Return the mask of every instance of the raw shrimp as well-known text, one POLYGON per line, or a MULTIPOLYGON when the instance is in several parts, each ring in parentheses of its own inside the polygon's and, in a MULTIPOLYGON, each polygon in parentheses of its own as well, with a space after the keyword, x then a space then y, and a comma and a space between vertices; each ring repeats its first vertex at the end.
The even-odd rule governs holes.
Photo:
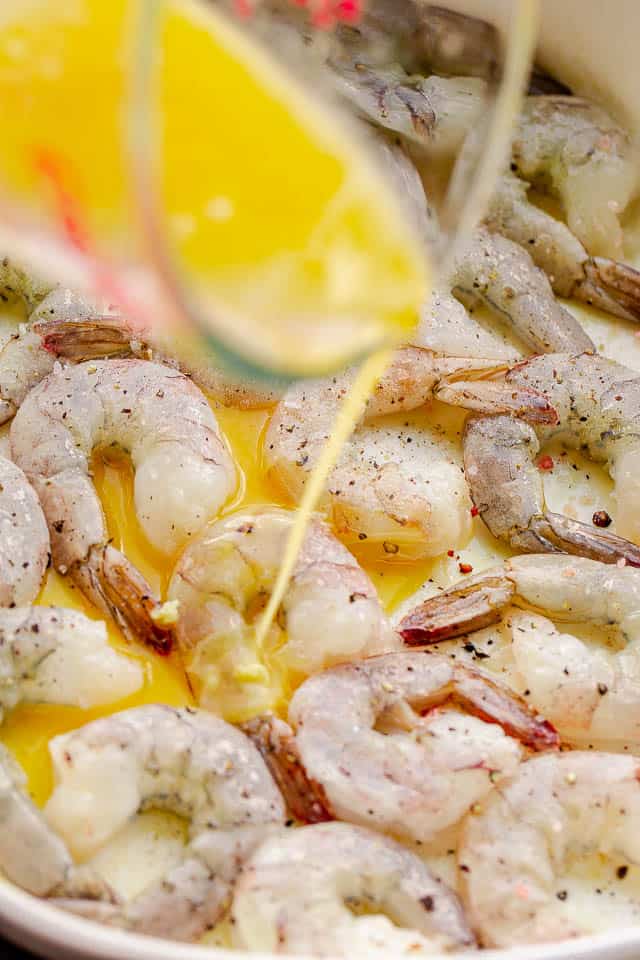
MULTIPOLYGON (((369 401, 364 420, 344 448, 328 480, 327 491, 320 508, 326 509, 338 535, 361 551, 377 557, 402 559, 436 555, 465 541, 470 532, 470 500, 454 447, 435 432, 404 419, 399 426, 369 420, 380 415, 414 409, 430 399, 434 383, 447 371, 473 362, 439 358, 424 350, 405 348, 399 352, 369 401)), ((329 435, 337 412, 352 383, 353 370, 325 381, 308 381, 290 388, 274 411, 264 441, 264 460, 269 475, 280 483, 294 502, 298 499, 329 435)))
POLYGON ((239 378, 216 364, 206 351, 196 355, 182 345, 177 346, 159 331, 131 324, 122 314, 107 315, 94 313, 84 319, 70 318, 51 318, 35 323, 33 327, 48 355, 72 362, 113 357, 131 357, 156 361, 178 370, 191 378, 198 386, 219 403, 243 409, 258 409, 275 404, 284 391, 284 386, 271 382, 267 383, 249 376, 239 378))
POLYGON ((84 708, 110 703, 133 693, 143 685, 143 673, 140 665, 112 649, 109 644, 104 623, 92 620, 77 611, 51 607, 34 606, 0 610, 0 711, 10 709, 24 701, 72 705, 84 708))
MULTIPOLYGON (((593 932, 598 922, 591 911, 576 912, 564 889, 563 876, 576 860, 594 854, 628 864, 640 864, 640 771, 637 758, 605 753, 576 751, 533 758, 520 766, 515 776, 492 791, 478 812, 467 817, 458 848, 458 858, 462 896, 472 924, 484 946, 506 947, 560 940, 593 932)), ((637 922, 638 903, 634 903, 634 922, 637 922)))
POLYGON ((545 274, 534 264, 531 258, 517 243, 478 227, 463 252, 456 262, 449 280, 454 294, 465 304, 483 303, 535 353, 595 351, 595 346, 573 315, 556 301, 545 274))
MULTIPOLYGON (((253 622, 261 613, 274 584, 295 515, 289 511, 271 508, 232 514, 209 527, 188 545, 175 570, 167 593, 170 598, 179 601, 179 619, 175 630, 188 669, 200 691, 200 703, 219 710, 226 704, 225 715, 241 710, 250 716, 267 708, 263 698, 269 696, 267 671, 256 662, 257 653, 252 645, 253 622), (220 689, 221 684, 227 688, 226 696, 220 689)), ((291 579, 271 644, 287 667, 306 674, 340 661, 392 649, 399 644, 384 614, 374 586, 355 559, 323 522, 315 518, 310 524, 291 579)))
POLYGON ((195 939, 217 920, 228 901, 231 885, 244 858, 271 828, 284 824, 285 810, 283 801, 257 749, 243 733, 213 715, 202 711, 151 705, 120 712, 53 739, 50 744, 56 787, 44 811, 48 821, 57 829, 75 855, 83 858, 98 850, 140 811, 153 807, 171 811, 189 819, 189 843, 179 864, 132 902, 111 906, 69 901, 64 906, 116 926, 174 939, 195 939))
POLYGON ((399 65, 382 66, 369 63, 359 54, 344 50, 332 57, 329 62, 335 77, 338 91, 363 118, 398 134, 413 144, 445 156, 452 156, 462 144, 468 132, 482 117, 486 109, 486 84, 481 78, 467 77, 411 76, 399 65))
MULTIPOLYGON (((412 337, 411 344, 452 356, 505 359, 514 358, 518 353, 468 315, 464 306, 477 306, 478 302, 486 305, 496 318, 534 352, 595 351, 594 345, 572 314, 558 303, 543 272, 536 267, 528 253, 511 240, 492 234, 485 228, 477 228, 432 297, 422 310, 418 328, 412 337)), ((436 213, 428 202, 420 176, 411 160, 400 146, 389 143, 382 135, 373 140, 376 157, 407 216, 414 224, 426 251, 432 251, 440 240, 436 213)))
POLYGON ((472 805, 483 798, 497 779, 514 772, 524 752, 513 736, 536 751, 556 747, 559 741, 551 725, 535 716, 522 699, 481 672, 452 662, 449 658, 427 653, 401 652, 345 664, 309 678, 295 693, 289 708, 289 720, 296 732, 296 745, 307 776, 321 788, 333 816, 420 843, 432 842, 443 830, 457 823, 472 805), (472 717, 449 710, 432 712, 432 708, 454 703, 466 709, 472 717))
POLYGON ((477 630, 499 620, 510 603, 545 614, 555 620, 617 626, 625 644, 615 652, 603 646, 595 649, 574 636, 560 633, 545 617, 509 611, 514 668, 528 691, 528 701, 555 725, 564 738, 574 743, 640 744, 640 670, 638 621, 640 617, 640 572, 633 568, 615 568, 583 557, 533 555, 510 558, 504 565, 464 580, 420 605, 400 622, 398 629, 409 644, 431 643, 477 630))
POLYGON ((46 285, 15 261, 5 258, 0 264, 0 291, 4 290, 6 297, 19 297, 31 311, 26 323, 22 323, 0 350, 0 424, 11 419, 29 391, 54 369, 56 358, 76 363, 88 360, 122 357, 153 358, 191 376, 198 385, 224 404, 254 409, 276 403, 284 388, 249 378, 239 380, 216 365, 209 356, 192 355, 180 349, 175 357, 174 343, 160 332, 131 323, 116 306, 105 301, 90 299, 70 289, 46 285))
MULTIPOLYGON (((73 324, 85 321, 108 330, 110 325, 124 323, 113 307, 105 302, 93 302, 71 290, 42 283, 34 274, 6 257, 0 270, 0 287, 12 291, 12 295, 21 298, 30 312, 26 323, 19 324, 16 333, 8 339, 0 351, 0 424, 10 420, 30 390, 54 369, 56 356, 43 340, 49 330, 69 329, 64 332, 68 342, 72 337, 73 324)), ((92 342, 90 350, 83 352, 82 344, 78 339, 74 346, 72 359, 77 360, 130 353, 130 344, 125 348, 118 338, 102 336, 100 343, 92 342)))
POLYGON ((100 446, 118 446, 130 453, 135 470, 134 496, 137 516, 149 541, 166 555, 174 552, 212 516, 231 493, 235 483, 235 469, 212 412, 204 396, 186 377, 168 368, 142 360, 110 360, 84 363, 55 372, 32 390, 15 417, 11 429, 11 448, 15 461, 21 465, 37 491, 48 523, 55 566, 63 573, 69 573, 92 601, 111 616, 126 632, 162 648, 166 646, 167 630, 154 621, 155 602, 148 584, 123 555, 109 544, 104 515, 89 475, 91 450, 100 446))
POLYGON ((50 557, 47 525, 36 494, 22 471, 9 460, 0 456, 0 606, 10 606, 27 604, 34 600, 39 591, 50 557))
POLYGON ((440 399, 488 413, 510 412, 537 421, 535 428, 522 420, 503 415, 468 420, 464 437, 465 470, 474 502, 492 533, 521 551, 532 552, 561 550, 612 563, 621 558, 634 565, 640 565, 640 551, 634 542, 640 541, 638 421, 640 417, 640 374, 601 356, 551 354, 526 360, 495 378, 442 383, 435 392, 440 399), (617 529, 634 544, 606 531, 549 512, 545 507, 541 477, 534 460, 540 445, 554 435, 561 435, 571 444, 586 450, 595 461, 606 462, 613 478, 617 503, 617 529))
POLYGON ((623 235, 619 220, 636 191, 638 183, 637 156, 628 134, 620 128, 604 109, 581 97, 553 96, 532 96, 525 99, 512 145, 512 170, 526 180, 558 197, 562 204, 570 230, 580 240, 591 255, 617 257, 622 253, 623 235))
POLYGON ((555 293, 563 297, 574 297, 624 319, 635 321, 640 320, 640 272, 623 263, 601 257, 591 257, 565 224, 529 202, 527 198, 528 185, 513 175, 506 175, 501 180, 493 196, 485 223, 489 228, 524 246, 535 263, 546 272, 555 293))
POLYGON ((10 881, 37 896, 78 896, 89 899, 111 899, 112 895, 105 884, 88 868, 76 867, 68 850, 63 841, 46 822, 41 812, 32 802, 25 791, 26 778, 22 769, 7 749, 0 743, 0 868, 10 881))
POLYGON ((394 841, 359 827, 341 823, 330 823, 303 827, 265 840, 245 866, 236 884, 231 911, 234 946, 240 949, 270 953, 339 957, 421 956, 475 944, 455 893, 435 877, 420 858, 394 841))
POLYGON ((44 346, 42 335, 47 325, 40 320, 42 312, 57 315, 49 322, 64 324, 68 321, 64 313, 69 312, 73 317, 86 315, 91 312, 87 304, 69 290, 56 289, 46 297, 30 316, 28 322, 19 326, 17 333, 8 340, 0 352, 0 423, 6 422, 12 418, 30 390, 54 369, 57 357, 44 346))
POLYGON ((266 27, 267 42, 279 44, 290 60, 296 56, 301 65, 306 51, 307 83, 311 56, 317 53, 314 81, 329 87, 359 116, 385 129, 401 135, 417 146, 451 155, 460 147, 469 131, 485 113, 487 85, 481 77, 466 76, 444 77, 410 73, 401 62, 403 39, 410 40, 406 15, 411 8, 405 3, 400 12, 397 5, 382 12, 382 23, 366 13, 356 27, 340 27, 330 38, 309 26, 305 9, 296 11, 295 5, 281 3, 277 0, 268 4, 270 17, 266 27), (389 29, 390 16, 400 29, 389 29))

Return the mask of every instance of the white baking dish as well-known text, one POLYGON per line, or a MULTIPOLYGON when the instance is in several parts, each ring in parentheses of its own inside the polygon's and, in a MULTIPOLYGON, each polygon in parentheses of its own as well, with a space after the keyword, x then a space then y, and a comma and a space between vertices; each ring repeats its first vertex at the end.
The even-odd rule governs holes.
MULTIPOLYGON (((577 91, 603 98, 614 106, 629 128, 640 136, 640 56, 638 50, 640 35, 640 0, 541 0, 540 58, 543 65, 577 91)), ((77 960, 196 960, 206 956, 213 960, 237 960, 238 954, 210 947, 185 945, 126 933, 97 925, 59 910, 7 884, 0 883, 0 932, 44 957, 77 960)), ((640 931, 638 927, 562 943, 519 948, 506 952, 487 951, 481 954, 483 960, 494 960, 498 957, 520 960, 623 960, 640 957, 640 931)), ((508 14, 512 0, 448 0, 449 5, 502 23, 508 14)), ((254 960, 276 960, 275 955, 253 954, 254 960)))

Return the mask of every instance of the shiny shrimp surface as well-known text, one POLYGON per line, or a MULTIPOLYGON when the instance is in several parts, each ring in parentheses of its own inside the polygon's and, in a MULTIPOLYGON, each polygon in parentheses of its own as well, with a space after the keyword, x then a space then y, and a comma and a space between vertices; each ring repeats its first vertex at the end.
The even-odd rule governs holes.
POLYGON ((90 476, 90 457, 95 448, 111 446, 129 453, 135 470, 134 500, 137 517, 150 544, 169 556, 214 515, 234 489, 236 478, 234 465, 205 396, 186 377, 174 370, 143 360, 90 361, 54 372, 31 391, 11 425, 11 451, 38 493, 51 535, 53 562, 60 571, 73 577, 90 599, 111 616, 128 634, 160 647, 167 646, 167 634, 152 616, 155 606, 152 590, 129 561, 109 544, 104 515, 90 476))

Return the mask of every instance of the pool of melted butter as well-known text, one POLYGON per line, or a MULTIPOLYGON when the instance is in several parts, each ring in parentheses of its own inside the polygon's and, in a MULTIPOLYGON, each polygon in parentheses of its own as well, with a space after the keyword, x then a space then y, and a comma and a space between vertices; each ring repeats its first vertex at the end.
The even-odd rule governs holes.
MULTIPOLYGON (((42 705, 23 705, 8 713, 0 729, 0 738, 13 752, 27 773, 29 790, 36 804, 44 805, 53 787, 48 745, 50 738, 99 716, 144 703, 159 702, 177 706, 194 703, 177 657, 160 657, 136 645, 127 644, 114 626, 108 626, 112 646, 143 664, 145 681, 140 691, 125 700, 94 710, 42 705)), ((150 811, 128 824, 92 861, 122 896, 134 896, 179 859, 185 836, 185 824, 170 815, 150 811)), ((473 519, 471 538, 451 554, 407 565, 361 559, 389 613, 403 608, 414 594, 425 597, 461 578, 459 564, 470 564, 476 572, 500 562, 511 553, 488 533, 480 519, 473 519)), ((99 453, 94 459, 94 479, 106 513, 110 536, 163 596, 177 557, 163 557, 149 546, 140 529, 133 510, 132 470, 126 459, 107 459, 99 453)), ((550 508, 587 522, 598 509, 616 516, 611 480, 605 470, 558 442, 544 450, 553 456, 554 468, 543 475, 546 497, 550 508)), ((239 478, 236 493, 221 515, 244 506, 263 504, 288 505, 284 493, 268 481, 262 468, 262 440, 270 412, 228 410, 211 402, 235 459, 239 478)), ((640 901, 640 870, 629 870, 622 889, 614 867, 607 859, 596 858, 578 865, 562 883, 577 908, 592 917, 594 931, 630 920, 629 895, 640 901)), ((571 302, 570 306, 604 354, 640 372, 640 328, 571 302)), ((385 420, 428 425, 441 431, 459 449, 465 413, 435 402, 414 413, 385 420)), ((37 603, 75 607, 96 619, 101 616, 66 579, 50 569, 37 603)), ((455 885, 454 857, 443 850, 433 862, 442 877, 455 885)), ((208 943, 228 946, 228 929, 224 923, 205 937, 208 943)), ((7 428, 0 429, 0 454, 6 450, 7 428)), ((640 251, 640 228, 633 244, 640 251)), ((632 259, 640 266, 640 256, 632 259)))

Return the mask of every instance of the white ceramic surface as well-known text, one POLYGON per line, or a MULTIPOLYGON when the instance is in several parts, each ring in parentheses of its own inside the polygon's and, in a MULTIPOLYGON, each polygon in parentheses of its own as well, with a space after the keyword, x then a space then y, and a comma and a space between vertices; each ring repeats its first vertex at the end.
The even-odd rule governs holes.
MULTIPOLYGON (((637 50, 640 37, 640 0, 541 0, 540 59, 544 66, 578 92, 601 94, 616 107, 631 128, 640 136, 640 57, 637 50)), ((119 932, 66 914, 8 885, 0 884, 0 931, 18 943, 51 960, 184 960, 238 960, 239 954, 208 947, 190 946, 119 932)), ((514 949, 508 952, 482 952, 482 960, 599 960, 640 960, 640 927, 558 944, 514 949)), ((502 23, 508 15, 512 0, 448 0, 451 5, 502 23)), ((277 960, 276 956, 252 954, 255 960, 277 960)), ((447 960, 456 960, 449 954, 447 960)))

